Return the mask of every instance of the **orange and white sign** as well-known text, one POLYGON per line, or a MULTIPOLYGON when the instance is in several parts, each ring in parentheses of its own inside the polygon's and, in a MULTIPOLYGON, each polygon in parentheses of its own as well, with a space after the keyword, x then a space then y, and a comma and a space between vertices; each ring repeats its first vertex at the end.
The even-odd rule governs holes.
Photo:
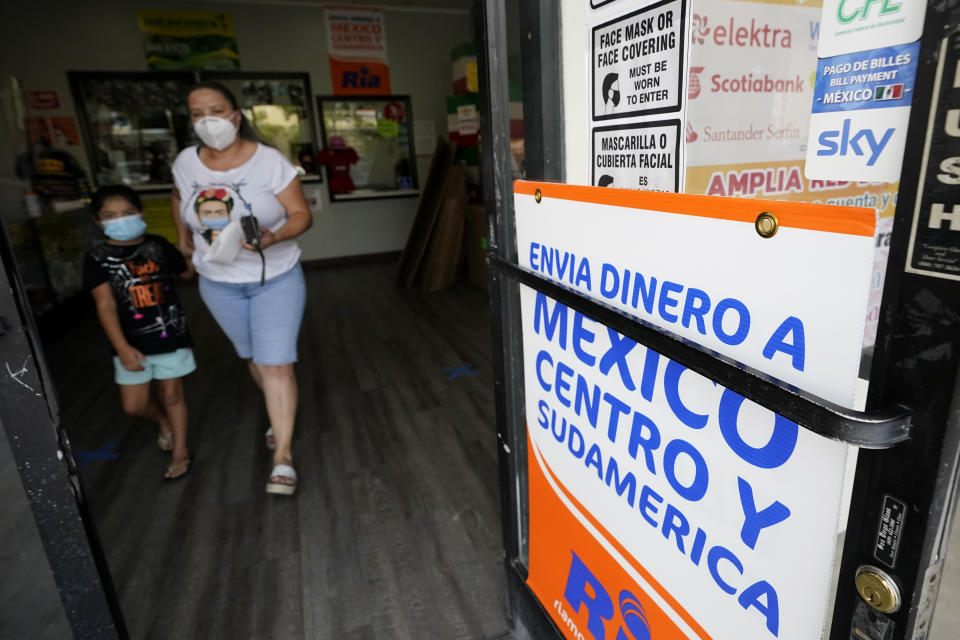
MULTIPOLYGON (((530 587, 567 638, 715 638, 808 640, 823 632, 842 505, 849 446, 817 435, 547 297, 523 286, 521 292, 530 489, 530 587)), ((874 212, 870 209, 518 182, 514 195, 520 265, 606 305, 838 404, 853 407, 874 254, 874 212), (762 210, 775 214, 780 228, 772 238, 760 238, 753 225, 762 210)))
POLYGON ((325 9, 326 30, 333 91, 334 95, 387 95, 391 94, 384 15, 380 9, 330 7, 325 9))

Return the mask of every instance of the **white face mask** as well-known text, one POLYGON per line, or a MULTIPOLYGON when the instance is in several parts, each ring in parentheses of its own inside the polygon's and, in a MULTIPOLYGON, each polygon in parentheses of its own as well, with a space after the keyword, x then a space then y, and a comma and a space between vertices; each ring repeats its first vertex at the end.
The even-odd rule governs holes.
POLYGON ((231 120, 224 118, 212 116, 208 116, 200 119, 193 124, 194 129, 199 138, 205 145, 217 150, 223 150, 232 144, 236 138, 238 129, 231 120))

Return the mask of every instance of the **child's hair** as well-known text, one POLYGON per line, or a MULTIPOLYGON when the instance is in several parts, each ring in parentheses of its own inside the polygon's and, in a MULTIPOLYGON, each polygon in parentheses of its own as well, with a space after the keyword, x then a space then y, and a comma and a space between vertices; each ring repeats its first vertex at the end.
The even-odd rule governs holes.
POLYGON ((129 186, 121 184, 115 184, 113 185, 105 185, 99 188, 93 195, 91 199, 90 208, 92 214, 94 218, 99 219, 99 214, 105 203, 109 198, 120 197, 124 199, 132 205, 139 211, 142 211, 142 204, 139 194, 129 186))

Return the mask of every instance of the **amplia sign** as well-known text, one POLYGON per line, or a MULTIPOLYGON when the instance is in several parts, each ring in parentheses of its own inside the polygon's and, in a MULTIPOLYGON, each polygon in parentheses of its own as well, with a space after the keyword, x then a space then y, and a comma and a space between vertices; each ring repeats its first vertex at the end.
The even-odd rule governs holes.
MULTIPOLYGON (((844 499, 844 475, 857 450, 812 432, 533 289, 521 287, 529 488, 529 585, 562 632, 571 639, 634 640, 682 638, 811 639, 822 635, 844 499)), ((519 265, 591 299, 839 405, 853 408, 873 259, 873 210, 520 182, 514 186, 519 265)))

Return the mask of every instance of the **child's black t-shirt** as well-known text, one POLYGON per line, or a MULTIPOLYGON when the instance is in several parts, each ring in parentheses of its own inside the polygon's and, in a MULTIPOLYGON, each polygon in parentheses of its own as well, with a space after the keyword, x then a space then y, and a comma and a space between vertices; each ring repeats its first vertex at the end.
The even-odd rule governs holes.
POLYGON ((185 318, 174 287, 174 276, 187 270, 186 261, 180 252, 164 238, 147 233, 141 242, 133 245, 115 245, 104 242, 87 253, 84 258, 83 275, 84 289, 91 290, 105 282, 109 282, 116 304, 120 325, 129 344, 146 355, 172 352, 191 344, 185 318))

